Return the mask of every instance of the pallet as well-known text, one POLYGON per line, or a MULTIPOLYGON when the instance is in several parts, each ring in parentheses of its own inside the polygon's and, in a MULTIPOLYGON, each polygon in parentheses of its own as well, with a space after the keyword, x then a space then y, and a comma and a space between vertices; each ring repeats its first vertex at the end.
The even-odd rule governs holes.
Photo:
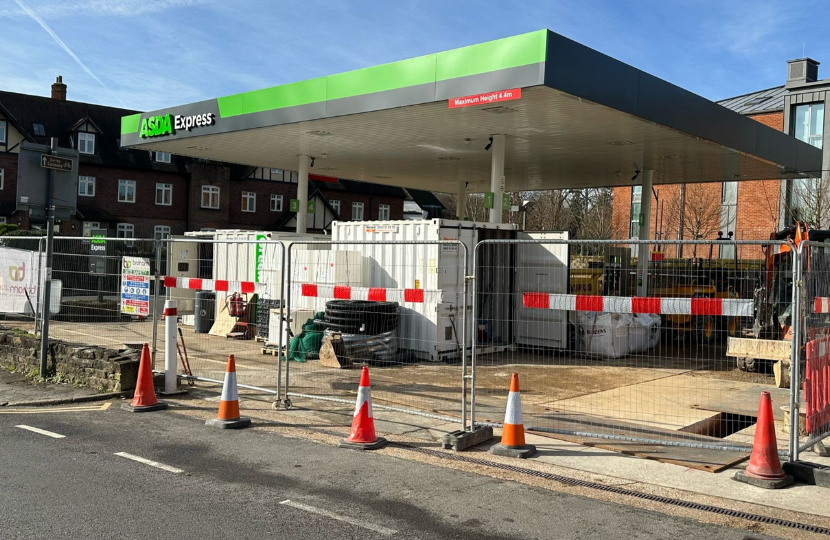
POLYGON ((261 354, 269 354, 275 357, 277 356, 279 351, 278 347, 262 347, 261 350, 261 354))

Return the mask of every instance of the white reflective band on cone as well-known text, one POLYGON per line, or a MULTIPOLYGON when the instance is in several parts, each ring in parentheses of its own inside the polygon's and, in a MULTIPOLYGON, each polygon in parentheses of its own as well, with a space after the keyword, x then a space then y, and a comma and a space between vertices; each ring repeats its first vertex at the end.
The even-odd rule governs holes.
POLYGON ((504 423, 514 425, 522 425, 523 423, 520 399, 520 393, 516 392, 509 392, 505 416, 504 423))
POLYGON ((238 401, 238 394, 236 372, 226 372, 225 375, 223 388, 220 399, 222 401, 238 401))
POLYGON ((355 409, 353 416, 357 417, 363 404, 367 402, 367 409, 368 417, 371 418, 373 417, 372 410, 372 405, 370 391, 370 387, 359 387, 358 392, 355 409))

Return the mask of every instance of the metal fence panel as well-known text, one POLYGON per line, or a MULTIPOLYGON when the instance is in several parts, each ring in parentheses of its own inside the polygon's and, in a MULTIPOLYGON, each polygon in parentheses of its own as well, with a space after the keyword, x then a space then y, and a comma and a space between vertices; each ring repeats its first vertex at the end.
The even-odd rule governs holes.
POLYGON ((286 400, 299 397, 354 403, 360 370, 338 368, 331 355, 334 350, 344 368, 370 365, 374 407, 404 411, 449 420, 461 420, 465 415, 465 387, 462 383, 468 350, 466 307, 465 280, 467 273, 466 245, 458 241, 358 240, 325 243, 295 242, 289 246, 287 260, 289 315, 294 336, 290 342, 286 370, 286 400), (334 338, 330 349, 324 344, 334 338), (322 339, 323 351, 317 341, 322 339))
MULTIPOLYGON (((780 249, 784 242, 653 242, 646 275, 637 273, 638 241, 585 241, 548 238, 540 240, 483 241, 475 248, 475 299, 473 305, 473 413, 477 423, 500 423, 511 372, 520 373, 525 427, 575 440, 622 441, 748 452, 761 390, 770 389, 777 407, 789 403, 789 388, 777 388, 770 359, 747 355, 756 350, 760 337, 780 341, 789 359, 789 343, 779 328, 754 329, 756 307, 773 310, 776 322, 789 316, 793 267, 791 253, 773 266, 767 266, 766 251, 780 249), (643 279, 647 287, 647 296, 635 296, 643 279)), ((788 441, 779 441, 783 451, 788 441)))

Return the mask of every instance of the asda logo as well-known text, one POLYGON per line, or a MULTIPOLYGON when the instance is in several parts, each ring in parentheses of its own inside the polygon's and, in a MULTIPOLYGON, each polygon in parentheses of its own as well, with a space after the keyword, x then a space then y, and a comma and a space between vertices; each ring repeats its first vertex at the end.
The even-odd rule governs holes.
POLYGON ((146 118, 142 120, 139 134, 141 138, 155 137, 175 134, 177 130, 185 130, 189 131, 193 128, 211 126, 215 123, 215 113, 203 113, 187 116, 170 114, 146 118))
POLYGON ((154 137, 171 134, 175 133, 172 123, 172 115, 168 114, 161 116, 156 116, 143 119, 140 128, 140 137, 143 138, 154 137))

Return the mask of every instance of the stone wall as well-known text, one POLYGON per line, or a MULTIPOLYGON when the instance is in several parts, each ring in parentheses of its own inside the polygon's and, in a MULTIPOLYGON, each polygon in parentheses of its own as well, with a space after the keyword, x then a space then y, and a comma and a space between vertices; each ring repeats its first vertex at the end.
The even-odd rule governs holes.
MULTIPOLYGON (((66 382, 93 388, 103 392, 119 392, 135 390, 139 363, 139 351, 131 349, 114 350, 101 347, 73 344, 61 341, 54 340, 49 343, 48 356, 48 366, 49 372, 66 382)), ((16 371, 27 371, 39 369, 40 338, 26 333, 6 329, 0 331, 0 367, 13 367, 16 371)))

